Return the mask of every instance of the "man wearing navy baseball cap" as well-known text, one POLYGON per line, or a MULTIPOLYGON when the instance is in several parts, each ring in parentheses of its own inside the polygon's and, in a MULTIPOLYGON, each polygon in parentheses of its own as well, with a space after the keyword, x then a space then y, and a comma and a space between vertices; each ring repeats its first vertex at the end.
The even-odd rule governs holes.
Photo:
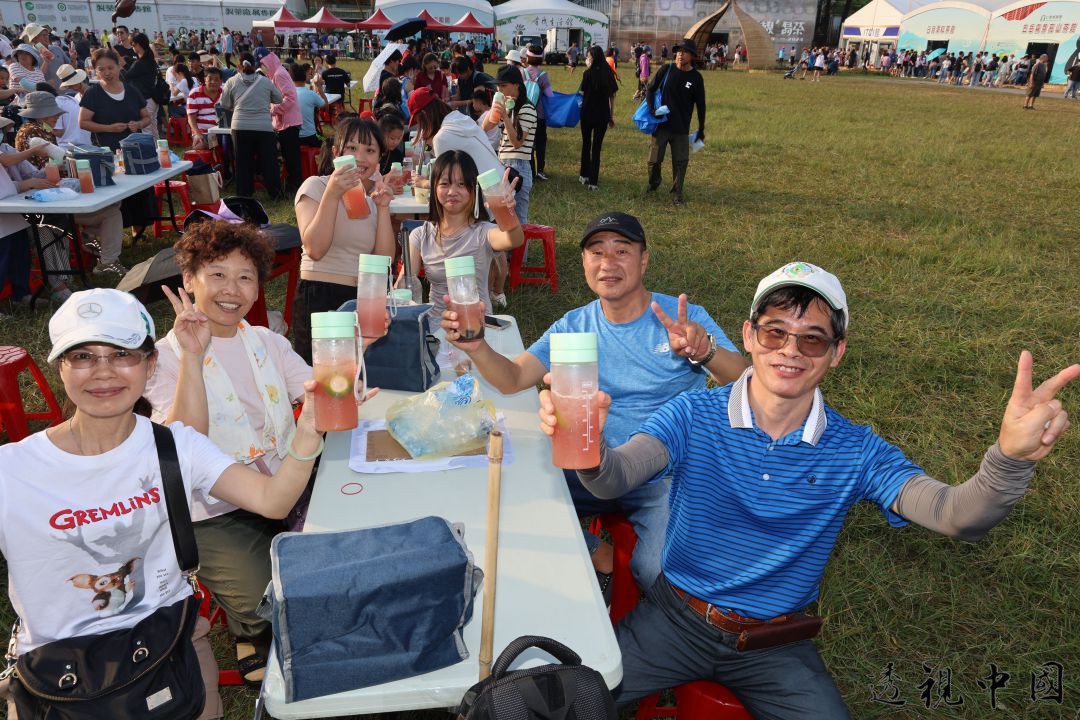
MULTIPOLYGON (((686 295, 675 297, 649 291, 643 282, 649 259, 644 229, 636 218, 623 212, 607 212, 595 217, 585 228, 580 243, 586 281, 598 299, 559 318, 530 348, 511 361, 494 350, 484 341, 460 341, 456 313, 445 311, 442 323, 447 339, 470 356, 477 371, 501 393, 512 394, 537 386, 550 368, 549 341, 550 333, 595 332, 599 338, 599 387, 614 398, 605 437, 608 447, 619 447, 659 407, 682 391, 704 388, 708 373, 723 385, 739 376, 747 363, 704 308, 688 304, 686 295)), ((660 572, 660 553, 667 527, 669 482, 665 476, 622 497, 600 502, 584 489, 572 471, 566 475, 579 515, 618 511, 627 514, 639 537, 630 566, 640 585, 648 587, 660 572)), ((611 547, 590 534, 586 539, 602 584, 610 582, 611 547)))
MULTIPOLYGON (((894 528, 913 522, 941 534, 975 542, 1002 520, 1025 492, 1036 462, 1046 456, 1068 426, 1068 416, 1054 394, 1080 375, 1080 364, 1069 367, 1033 390, 1031 355, 1021 353, 1016 380, 995 444, 986 451, 977 474, 957 486, 940 483, 865 425, 855 424, 825 404, 818 384, 845 356, 850 311, 839 278, 810 263, 794 261, 760 281, 741 335, 753 363, 734 383, 716 389, 687 391, 665 403, 618 448, 605 447, 602 434, 600 467, 578 473, 585 487, 599 498, 621 497, 647 487, 653 478, 671 475, 670 523, 663 554, 663 568, 648 597, 616 626, 624 670, 615 701, 626 704, 662 689, 701 679, 720 681, 736 695, 755 718, 836 720, 850 714, 813 641, 822 620, 803 611, 817 600, 824 569, 849 510, 860 500, 875 503, 894 528)), ((548 390, 540 396, 542 429, 551 435, 556 419, 548 390)), ((608 423, 619 399, 612 397, 608 423)), ((601 395, 601 425, 607 399, 601 395)))

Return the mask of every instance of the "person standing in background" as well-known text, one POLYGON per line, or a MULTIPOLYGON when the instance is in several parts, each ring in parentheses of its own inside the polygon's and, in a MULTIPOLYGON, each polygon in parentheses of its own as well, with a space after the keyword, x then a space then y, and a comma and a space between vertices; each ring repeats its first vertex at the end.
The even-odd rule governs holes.
POLYGON ((1025 102, 1024 109, 1034 109, 1035 99, 1039 97, 1042 89, 1047 80, 1049 56, 1044 53, 1039 58, 1033 67, 1028 78, 1028 92, 1025 102))
POLYGON ((704 140, 706 102, 703 78, 694 66, 697 50, 693 40, 685 39, 675 46, 675 62, 656 75, 649 87, 646 98, 651 112, 655 115, 657 109, 655 101, 656 91, 661 90, 661 103, 668 108, 667 121, 659 124, 652 138, 648 163, 649 173, 647 193, 654 193, 660 185, 662 166, 668 145, 671 145, 673 180, 671 191, 674 204, 679 207, 684 204, 683 186, 689 159, 689 136, 690 120, 696 105, 698 120, 698 129, 694 138, 696 142, 704 140))
POLYGON ((291 76, 275 53, 270 52, 260 62, 266 73, 283 96, 281 101, 271 106, 271 115, 287 174, 286 189, 292 192, 298 190, 303 178, 301 172, 299 135, 302 122, 296 89, 291 76))
POLYGON ((583 74, 581 86, 582 99, 580 123, 582 138, 579 181, 591 191, 597 190, 602 146, 604 137, 608 129, 614 127, 614 101, 618 87, 613 73, 603 58, 603 54, 598 46, 592 46, 586 58, 586 69, 583 74))
POLYGON ((552 97, 554 93, 547 73, 539 67, 543 64, 543 49, 535 44, 526 48, 526 73, 527 79, 537 84, 540 91, 536 102, 537 114, 537 124, 532 167, 535 178, 542 181, 546 181, 550 178, 544 172, 546 165, 547 135, 546 114, 545 109, 546 99, 552 97))

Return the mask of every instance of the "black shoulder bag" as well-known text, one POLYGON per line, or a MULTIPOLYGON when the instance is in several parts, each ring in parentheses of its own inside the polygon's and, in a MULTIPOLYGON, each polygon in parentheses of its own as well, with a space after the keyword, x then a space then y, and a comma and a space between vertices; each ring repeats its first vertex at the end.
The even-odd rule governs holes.
POLYGON ((17 621, 7 653, 9 666, 2 674, 11 676, 11 691, 20 719, 83 720, 106 718, 144 718, 185 720, 199 717, 205 702, 205 689, 196 652, 191 637, 198 614, 199 600, 195 575, 200 564, 173 436, 168 429, 154 423, 153 428, 172 539, 180 568, 196 590, 195 595, 156 611, 131 628, 55 641, 16 657, 17 621))

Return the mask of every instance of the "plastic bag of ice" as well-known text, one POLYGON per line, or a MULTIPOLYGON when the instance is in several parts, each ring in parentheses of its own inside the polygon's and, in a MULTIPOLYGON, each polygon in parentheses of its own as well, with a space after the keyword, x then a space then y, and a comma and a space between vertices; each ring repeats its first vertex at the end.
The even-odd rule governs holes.
POLYGON ((388 409, 386 417, 388 431, 395 440, 404 447, 413 459, 425 459, 451 456, 486 447, 488 435, 495 427, 495 409, 491 402, 481 400, 478 382, 470 373, 449 382, 440 383, 423 393, 400 400, 388 409))

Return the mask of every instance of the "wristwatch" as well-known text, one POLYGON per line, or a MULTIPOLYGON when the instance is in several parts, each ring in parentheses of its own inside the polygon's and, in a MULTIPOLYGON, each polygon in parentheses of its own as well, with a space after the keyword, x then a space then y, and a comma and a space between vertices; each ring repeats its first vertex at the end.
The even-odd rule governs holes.
POLYGON ((696 366, 707 365, 708 362, 712 360, 717 350, 717 343, 715 338, 712 334, 708 334, 707 336, 709 340, 709 347, 705 355, 699 360, 695 360, 692 358, 687 358, 690 363, 696 366))

